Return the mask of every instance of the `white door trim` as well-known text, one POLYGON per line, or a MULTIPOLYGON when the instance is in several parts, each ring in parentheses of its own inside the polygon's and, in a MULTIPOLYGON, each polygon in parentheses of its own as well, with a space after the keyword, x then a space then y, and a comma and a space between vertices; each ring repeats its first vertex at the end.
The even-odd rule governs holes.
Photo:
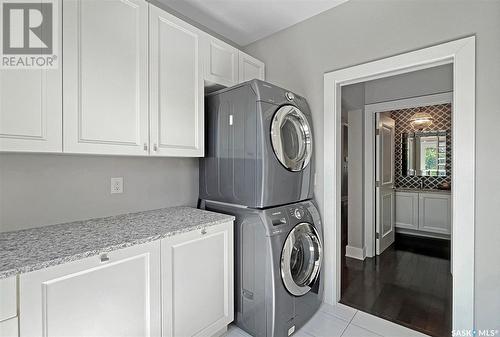
POLYGON ((375 114, 380 112, 411 108, 432 105, 452 103, 453 99, 453 91, 441 93, 389 101, 368 104, 364 106, 364 124, 365 128, 364 133, 364 194, 364 233, 365 240, 364 245, 367 258, 375 256, 375 188, 375 181, 374 177, 375 171, 375 136, 374 132, 375 126, 375 114))
POLYGON ((453 63, 453 117, 452 126, 453 152, 452 211, 452 238, 454 245, 452 252, 453 288, 452 329, 472 329, 474 325, 474 266, 475 188, 475 36, 461 39, 363 64, 324 74, 324 208, 325 257, 324 261, 325 275, 325 303, 334 304, 340 300, 340 239, 340 211, 341 193, 340 188, 341 170, 341 86, 410 72, 449 63, 453 63))

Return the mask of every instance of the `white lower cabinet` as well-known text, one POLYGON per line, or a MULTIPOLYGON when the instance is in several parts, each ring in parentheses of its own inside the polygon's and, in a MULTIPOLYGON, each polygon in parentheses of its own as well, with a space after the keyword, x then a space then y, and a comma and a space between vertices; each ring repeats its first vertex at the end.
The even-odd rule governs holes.
POLYGON ((396 191, 396 219, 395 224, 398 229, 409 230, 414 234, 418 234, 425 233, 426 236, 432 236, 432 233, 448 235, 451 234, 451 194, 446 192, 408 192, 396 191))
POLYGON ((104 254, 20 275, 20 336, 48 336, 52 337, 63 336, 105 336, 109 337, 140 336, 160 336, 160 241, 130 247, 104 254))
POLYGON ((425 193, 419 193, 419 229, 422 230, 436 233, 449 234, 451 233, 451 194, 425 193))
POLYGON ((207 228, 178 235, 162 240, 161 246, 162 256, 162 302, 163 336, 212 336, 226 327, 233 319, 234 313, 233 294, 233 227, 231 222, 207 228))
POLYGON ((418 193, 408 192, 396 192, 396 196, 395 200, 396 206, 395 226, 399 228, 404 228, 418 230, 418 193))

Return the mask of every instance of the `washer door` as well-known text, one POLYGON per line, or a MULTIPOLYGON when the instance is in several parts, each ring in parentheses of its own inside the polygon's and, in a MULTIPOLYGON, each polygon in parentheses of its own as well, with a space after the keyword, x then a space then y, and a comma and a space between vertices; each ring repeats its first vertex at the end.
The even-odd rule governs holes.
POLYGON ((294 227, 288 236, 284 244, 281 257, 281 273, 282 279, 286 288, 292 295, 301 296, 309 292, 312 284, 318 275, 320 270, 322 258, 322 245, 317 232, 311 224, 307 223, 300 223, 294 227))
POLYGON ((271 128, 271 137, 273 149, 276 156, 282 165, 290 171, 299 171, 306 167, 310 160, 312 152, 312 138, 310 126, 304 114, 296 107, 292 105, 284 105, 277 110, 273 118, 271 128))

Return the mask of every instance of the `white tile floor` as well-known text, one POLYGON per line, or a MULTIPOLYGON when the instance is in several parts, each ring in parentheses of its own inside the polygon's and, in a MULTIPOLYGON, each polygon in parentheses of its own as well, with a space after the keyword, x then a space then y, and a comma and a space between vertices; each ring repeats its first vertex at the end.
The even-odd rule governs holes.
MULTIPOLYGON (((305 326, 291 336, 298 337, 396 337, 421 337, 428 336, 415 331, 352 308, 341 304, 334 306, 324 304, 305 326)), ((231 323, 225 336, 228 337, 250 337, 248 334, 231 323)))

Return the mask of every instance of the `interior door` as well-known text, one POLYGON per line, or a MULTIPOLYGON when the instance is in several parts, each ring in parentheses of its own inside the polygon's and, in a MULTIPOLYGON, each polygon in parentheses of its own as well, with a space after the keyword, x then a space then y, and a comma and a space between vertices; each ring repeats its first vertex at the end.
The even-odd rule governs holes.
POLYGON ((376 245, 376 254, 379 255, 394 242, 395 232, 394 228, 395 218, 395 202, 394 179, 394 153, 395 131, 395 123, 393 119, 383 114, 377 114, 376 158, 376 175, 377 179, 376 190, 376 245))

